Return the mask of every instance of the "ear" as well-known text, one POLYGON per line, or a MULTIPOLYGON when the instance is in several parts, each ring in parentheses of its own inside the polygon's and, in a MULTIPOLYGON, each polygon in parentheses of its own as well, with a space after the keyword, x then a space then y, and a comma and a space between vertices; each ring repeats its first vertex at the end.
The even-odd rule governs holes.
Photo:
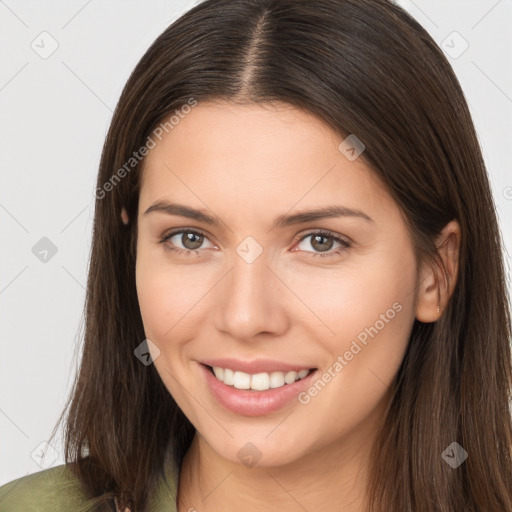
POLYGON ((416 318, 420 321, 426 323, 436 321, 440 317, 452 294, 457 280, 459 255, 461 235, 460 226, 456 220, 451 220, 443 229, 436 240, 436 245, 438 253, 444 267, 444 269, 437 265, 433 268, 430 264, 425 263, 420 270, 416 314, 416 318))
POLYGON ((126 210, 124 206, 121 211, 121 217, 123 224, 127 225, 129 221, 129 218, 126 210))

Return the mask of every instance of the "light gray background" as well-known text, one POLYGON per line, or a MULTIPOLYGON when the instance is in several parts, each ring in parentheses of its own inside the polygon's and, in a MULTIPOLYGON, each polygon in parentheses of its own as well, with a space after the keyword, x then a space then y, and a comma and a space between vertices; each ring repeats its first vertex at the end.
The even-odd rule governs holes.
MULTIPOLYGON (((1 342, 0 363, 0 485, 18 477, 64 462, 61 443, 47 448, 45 461, 38 457, 62 409, 76 371, 76 348, 80 331, 93 217, 95 184, 102 144, 115 106, 126 79, 149 45, 174 19, 198 2, 192 1, 30 1, 0 0, 0 220, 1 224, 0 281, 1 342), (57 248, 56 254, 34 254, 33 246, 46 236, 57 248), (53 39, 59 46, 47 59, 39 55, 52 50, 53 39)), ((510 149, 512 134, 512 0, 435 1, 427 0, 404 0, 399 2, 426 28, 447 54, 460 80, 474 118, 490 176, 506 248, 505 254, 509 277, 512 258, 512 178, 510 149)))

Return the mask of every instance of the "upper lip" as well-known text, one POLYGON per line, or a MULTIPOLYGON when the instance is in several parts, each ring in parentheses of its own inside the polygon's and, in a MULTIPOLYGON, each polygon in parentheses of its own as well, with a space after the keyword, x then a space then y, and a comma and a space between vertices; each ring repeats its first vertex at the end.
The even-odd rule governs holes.
POLYGON ((241 371, 245 373, 252 374, 267 372, 269 373, 278 371, 283 372, 293 371, 308 370, 315 367, 298 363, 297 364, 267 359, 259 359, 247 361, 230 358, 219 358, 199 361, 203 364, 213 367, 227 368, 236 371, 241 371))

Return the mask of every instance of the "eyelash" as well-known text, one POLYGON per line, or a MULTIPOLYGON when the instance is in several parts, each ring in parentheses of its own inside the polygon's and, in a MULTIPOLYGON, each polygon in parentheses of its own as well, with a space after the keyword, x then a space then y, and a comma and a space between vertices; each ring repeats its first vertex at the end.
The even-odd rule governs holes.
MULTIPOLYGON (((345 250, 351 247, 349 242, 337 236, 331 232, 322 230, 307 233, 296 243, 299 243, 311 236, 322 236, 328 238, 330 238, 341 245, 337 250, 332 250, 325 253, 311 253, 313 257, 330 257, 341 254, 345 250)), ((159 243, 165 244, 168 240, 177 234, 184 233, 192 233, 207 238, 207 235, 202 231, 195 229, 186 229, 180 228, 166 234, 161 238, 159 243)), ((180 255, 189 256, 193 254, 197 254, 201 251, 200 249, 190 250, 173 247, 166 245, 166 250, 173 251, 180 255)))

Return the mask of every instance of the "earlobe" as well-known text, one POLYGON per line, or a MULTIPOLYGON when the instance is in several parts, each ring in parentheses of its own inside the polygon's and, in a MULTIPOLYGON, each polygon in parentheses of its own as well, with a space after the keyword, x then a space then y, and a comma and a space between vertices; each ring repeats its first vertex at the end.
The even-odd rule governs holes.
POLYGON ((418 288, 418 295, 417 299, 416 316, 417 320, 426 323, 435 322, 439 317, 441 312, 440 297, 440 291, 438 275, 433 267, 424 264, 420 277, 418 288))
POLYGON ((434 322, 439 319, 449 300, 453 292, 457 280, 460 244, 461 237, 459 223, 455 220, 451 220, 443 229, 437 239, 436 244, 440 261, 440 265, 425 264, 421 271, 418 292, 416 314, 416 318, 420 321, 425 323, 434 322))
POLYGON ((123 207, 121 211, 121 216, 122 222, 126 225, 128 224, 129 220, 129 218, 126 209, 123 207))

